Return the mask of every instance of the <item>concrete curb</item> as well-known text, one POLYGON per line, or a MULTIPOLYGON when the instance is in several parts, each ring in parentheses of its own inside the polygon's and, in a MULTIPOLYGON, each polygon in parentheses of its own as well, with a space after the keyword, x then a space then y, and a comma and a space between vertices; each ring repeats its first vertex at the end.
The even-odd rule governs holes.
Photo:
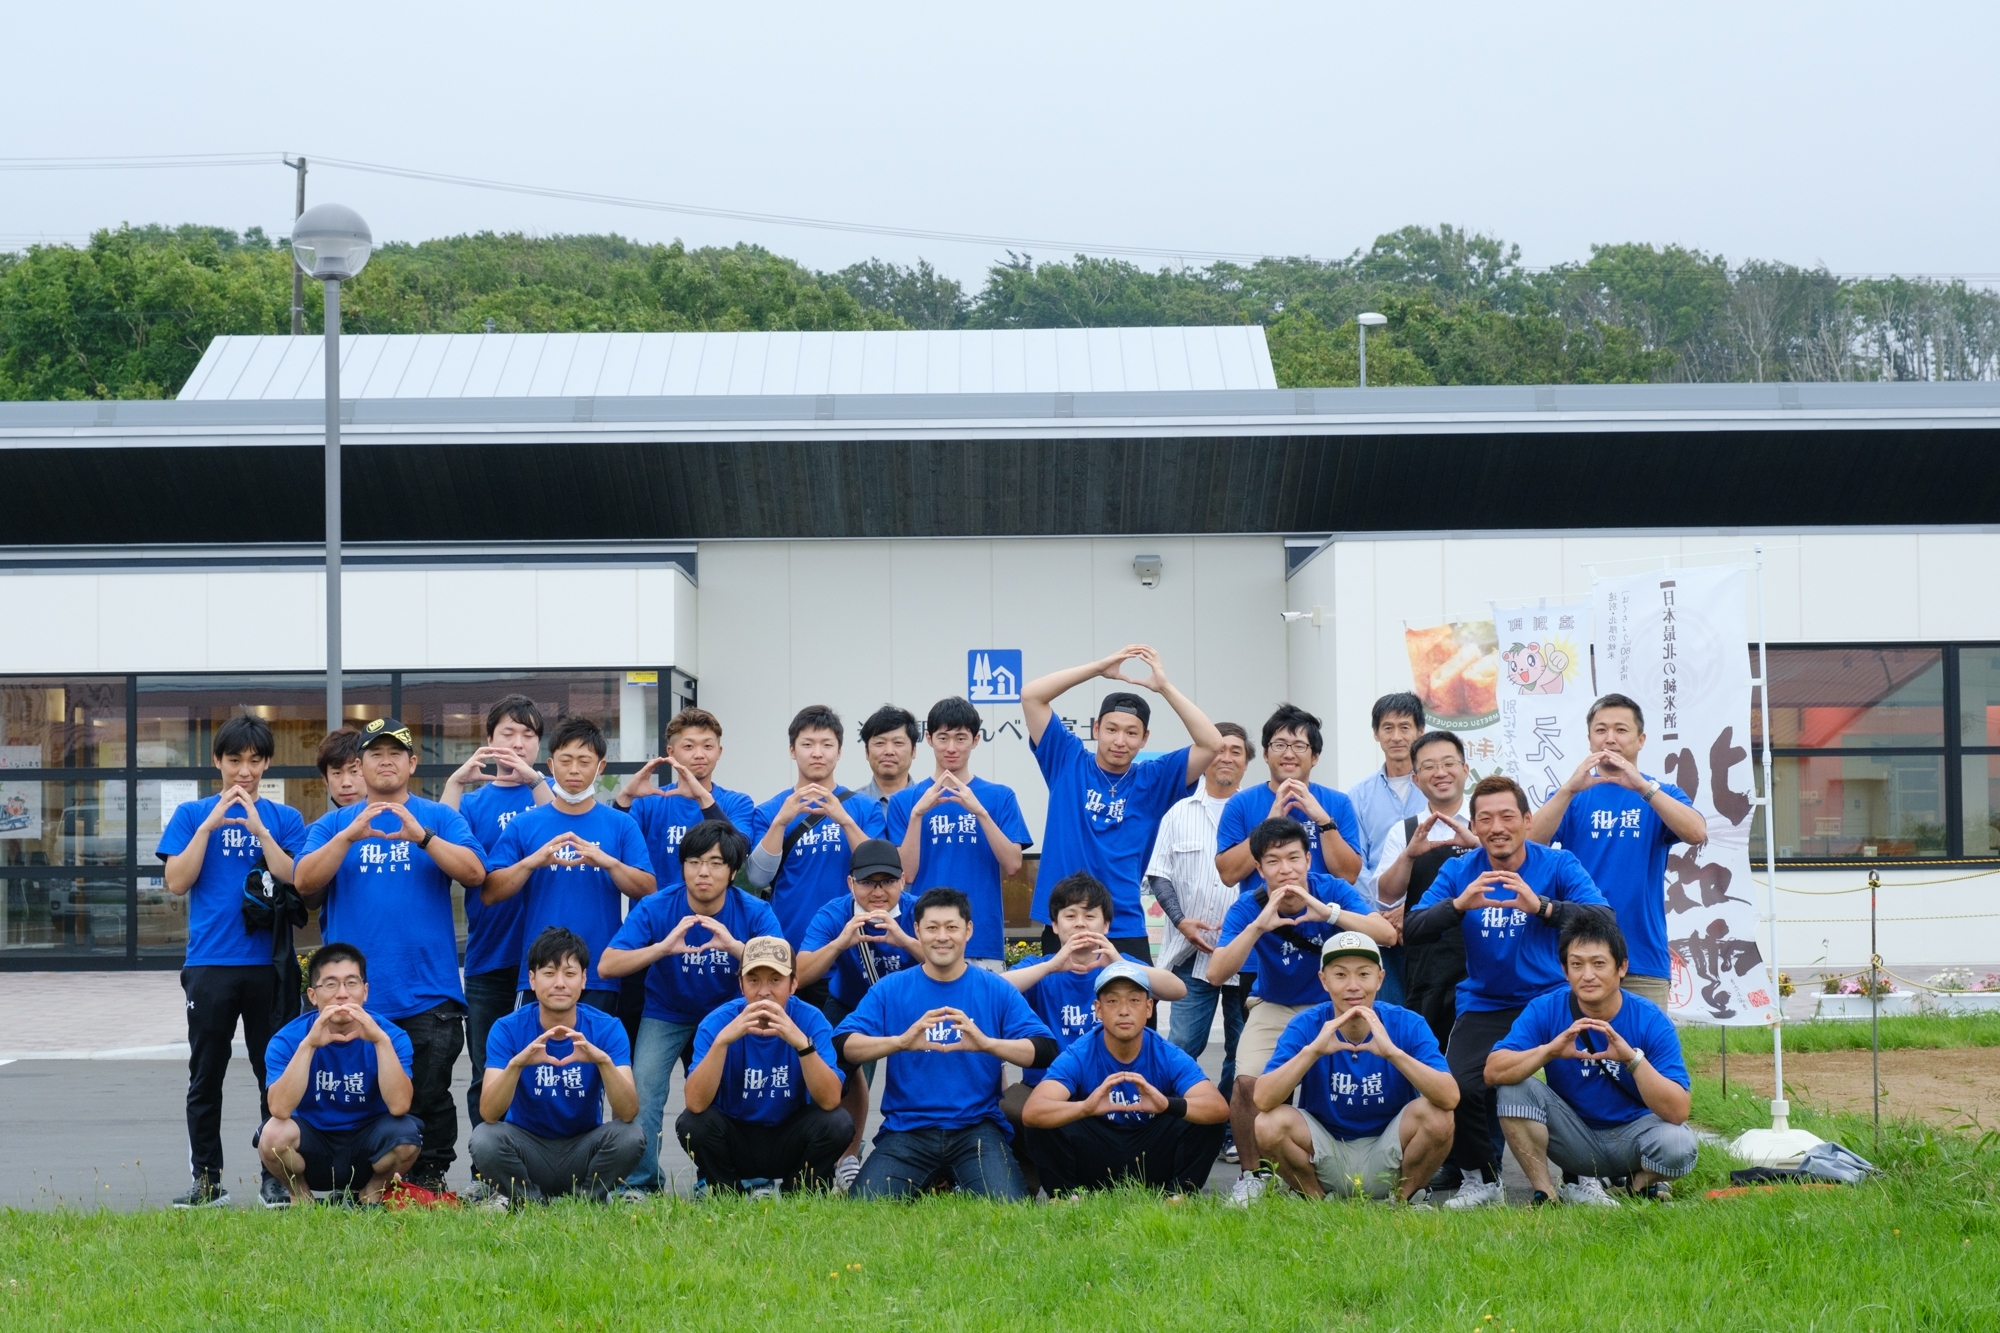
MULTIPOLYGON (((90 1050, 44 1050, 0 1051, 0 1063, 37 1060, 184 1060, 190 1057, 190 1046, 184 1042, 156 1046, 113 1048, 90 1050)), ((232 1055, 237 1058, 247 1058, 247 1048, 242 1041, 232 1043, 232 1055)))

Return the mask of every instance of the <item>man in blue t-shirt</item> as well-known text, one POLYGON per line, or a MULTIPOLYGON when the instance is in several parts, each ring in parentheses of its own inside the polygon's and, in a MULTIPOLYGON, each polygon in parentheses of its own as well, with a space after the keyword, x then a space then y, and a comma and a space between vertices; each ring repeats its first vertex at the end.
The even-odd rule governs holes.
POLYGON ((1253 893, 1263 885, 1248 843, 1250 832, 1268 818, 1283 816, 1297 820, 1306 831, 1314 868, 1354 885, 1362 879, 1361 833, 1352 803, 1344 793, 1310 781, 1324 745, 1319 718, 1292 704, 1282 704, 1262 727, 1263 756, 1271 777, 1264 783, 1243 787, 1227 802, 1217 828, 1217 869, 1225 883, 1253 893))
POLYGON ((688 830, 703 822, 722 822, 748 837, 756 804, 748 795, 717 785, 713 776, 723 754, 721 723, 710 711, 691 706, 676 714, 667 724, 667 753, 652 759, 624 781, 612 799, 615 807, 632 814, 644 835, 661 891, 679 886, 679 843, 688 830), (656 770, 666 767, 674 779, 673 786, 662 788, 656 770))
POLYGON ((472 890, 486 878, 483 854, 460 812, 411 792, 417 759, 413 732, 395 718, 368 721, 361 738, 366 802, 328 811, 309 827, 294 881, 310 907, 324 901, 323 937, 356 946, 372 962, 374 1012, 392 1020, 408 1034, 412 1046, 414 1094, 411 1112, 424 1126, 423 1150, 411 1175, 412 1182, 439 1191, 456 1156, 458 1116, 449 1085, 464 1042, 464 1005, 452 895, 453 880, 472 890))
POLYGON ((253 1140, 266 1169, 286 1190, 283 1200, 266 1200, 266 1207, 312 1204, 314 1190, 354 1194, 361 1203, 375 1203, 394 1174, 410 1172, 418 1159, 424 1126, 409 1113, 413 1097, 411 1040, 400 1027, 370 1010, 366 959, 358 948, 336 941, 314 952, 307 968, 307 990, 317 1010, 294 1020, 272 1038, 267 1051, 276 1074, 269 1087, 270 1114, 253 1140))
POLYGON ((1153 986, 1165 973, 1127 959, 1096 969, 1091 993, 1095 1027, 1068 1046, 1046 1071, 1023 1109, 1023 1141, 1052 1197, 1063 1191, 1112 1186, 1127 1180, 1182 1195, 1202 1190, 1228 1129, 1229 1107, 1195 1060, 1149 1027, 1155 1001, 1153 986))
POLYGON ((1287 1026, 1257 1083, 1255 1132, 1260 1156, 1275 1162, 1282 1180, 1307 1198, 1360 1196, 1408 1202, 1427 1186, 1449 1151, 1459 1089, 1427 1023, 1415 1012, 1376 1000, 1384 979, 1379 942, 1357 931, 1330 936, 1320 949, 1319 980, 1328 1001, 1302 1011, 1287 1026))
POLYGON ((936 760, 935 776, 897 792, 887 803, 885 839, 900 848, 904 874, 912 890, 920 893, 932 887, 954 887, 967 894, 974 907, 974 929, 968 956, 976 965, 1001 971, 1005 954, 1002 881, 1022 868, 1024 849, 1033 843, 1012 789, 971 774, 971 756, 980 739, 982 720, 974 705, 956 696, 936 703, 929 712, 925 734, 936 760))
POLYGON ((882 1128, 850 1194, 858 1198, 904 1197, 920 1192, 937 1179, 950 1177, 961 1191, 1013 1202, 1025 1196, 1021 1175, 1009 1147, 1007 1123, 999 1108, 1003 1062, 1025 1068, 1045 1068, 1057 1053, 1056 1041, 1016 989, 999 975, 969 965, 963 955, 972 930, 970 901, 956 889, 938 888, 921 895, 914 909, 922 966, 894 973, 877 982, 835 1032, 835 1052, 850 1067, 887 1056, 882 1128))
POLYGON ((1264 887, 1240 895, 1225 914, 1215 951, 1208 956, 1207 975, 1211 985, 1221 985, 1241 971, 1255 974, 1238 1048, 1238 1069, 1231 1096, 1233 1137, 1248 1167, 1239 1178, 1232 1197, 1241 1203, 1255 1197, 1270 1177, 1250 1147, 1256 1143, 1256 1084, 1289 1021, 1324 994, 1316 971, 1323 940, 1342 931, 1358 931, 1384 945, 1395 940, 1395 930, 1349 882, 1316 871, 1307 830, 1296 820, 1274 815, 1253 829, 1248 842, 1264 887))
POLYGON ((646 987, 634 1062, 644 1154, 628 1182, 634 1190, 657 1191, 664 1187, 658 1160, 662 1122, 674 1065, 687 1057, 700 1023, 738 993, 739 962, 746 940, 779 932, 777 920, 767 904, 733 886, 730 880, 745 862, 748 846, 743 834, 726 822, 700 821, 675 842, 677 888, 659 890, 636 904, 597 960, 598 973, 608 980, 644 972, 646 987))
POLYGON ((529 943, 526 959, 534 1001, 497 1020, 490 1031, 481 1102, 482 1119, 470 1137, 474 1172, 490 1192, 484 1202, 498 1208, 577 1193, 601 1202, 636 1163, 643 1148, 627 1038, 616 1016, 580 1003, 587 984, 588 945, 577 933, 552 925, 529 943))
MULTIPOLYGON (((462 812, 486 855, 492 855, 506 826, 518 815, 553 800, 548 781, 535 767, 545 720, 534 700, 516 693, 497 701, 486 714, 486 740, 446 782, 439 800, 462 812)), ((518 963, 523 950, 519 896, 488 907, 478 891, 466 891, 463 902, 467 933, 463 962, 463 982, 467 1006, 467 1052, 472 1071, 467 1093, 468 1120, 477 1125, 486 1039, 492 1023, 518 1006, 518 963)))
POLYGON ((1693 1170, 1699 1145, 1687 1122, 1691 1108, 1689 1081, 1677 1032, 1665 1013, 1642 995, 1620 989, 1629 965, 1623 932, 1599 913, 1572 920, 1558 942, 1569 985, 1530 1002, 1488 1057, 1483 1076, 1495 1089, 1503 1131, 1540 1204, 1558 1198, 1548 1163, 1580 1177, 1560 1191, 1563 1202, 1600 1206, 1617 1204, 1603 1188, 1603 1178, 1627 1178, 1632 1195, 1662 1201, 1671 1197, 1669 1182, 1693 1170), (1545 1070, 1546 1083, 1531 1077, 1545 1070))
MULTIPOLYGON (((782 925, 784 936, 797 947, 817 911, 846 892, 846 872, 853 849, 882 833, 881 805, 834 783, 843 742, 841 718, 828 707, 813 704, 795 714, 788 729, 791 756, 796 766, 796 784, 755 808, 749 832, 752 844, 747 877, 753 888, 771 887, 770 902, 782 925)), ((824 991, 808 989, 804 998, 817 1005, 824 1002, 824 991)))
POLYGON ((740 994, 705 1017, 695 1037, 693 1063, 683 1092, 686 1107, 675 1123, 677 1134, 708 1185, 748 1191, 752 1199, 777 1197, 783 1189, 831 1185, 835 1166, 852 1134, 852 1120, 841 1105, 843 1078, 833 1047, 831 1026, 818 1010, 796 998, 793 946, 780 936, 765 934, 748 940, 743 947, 740 994))
MULTIPOLYGON (((591 719, 574 715, 559 724, 549 743, 553 801, 510 822, 493 853, 482 896, 490 907, 522 894, 522 937, 530 942, 552 925, 574 931, 584 939, 593 957, 608 945, 621 924, 623 899, 642 900, 655 891, 656 881, 643 836, 632 817, 595 797, 608 748, 602 732, 591 719)), ((582 1002, 616 1017, 619 1012, 619 987, 589 964, 582 1002)), ((527 1003, 528 971, 525 958, 518 960, 517 983, 527 1003)))
MULTIPOLYGON (((268 724, 252 715, 230 718, 216 731, 212 747, 220 794, 177 805, 156 847, 168 893, 188 898, 188 942, 182 974, 190 1050, 186 1111, 193 1181, 189 1190, 172 1201, 179 1208, 227 1205, 231 1198, 221 1182, 224 1160, 221 1133, 222 1090, 238 1021, 242 1023, 249 1065, 260 1096, 260 1110, 267 1116, 265 1048, 275 1027, 297 1013, 297 972, 294 964, 289 987, 281 987, 270 926, 252 930, 243 916, 246 882, 255 870, 267 870, 278 881, 294 880, 294 861, 306 842, 304 822, 295 810, 257 794, 274 752, 274 736, 268 724)), ((261 1187, 265 1203, 278 1203, 284 1192, 269 1176, 261 1187)))
POLYGON ((1469 799, 1470 826, 1481 847, 1446 862, 1404 921, 1404 938, 1409 945, 1424 945, 1450 931, 1459 931, 1465 946, 1467 975, 1457 988, 1456 1016, 1445 1054, 1461 1089, 1451 1159, 1466 1181, 1445 1207, 1459 1209, 1504 1203, 1499 1177, 1501 1142, 1494 1103, 1483 1074, 1488 1054, 1529 1002, 1565 983, 1555 944, 1562 929, 1575 915, 1610 908, 1574 856, 1528 841, 1529 811, 1526 793, 1513 779, 1495 773, 1475 784, 1469 799))
POLYGON ((1162 661, 1151 647, 1134 643, 1097 662, 1061 670, 1032 681, 1022 688, 1021 704, 1031 746, 1048 788, 1047 814, 1031 917, 1045 924, 1041 952, 1051 955, 1060 944, 1048 924, 1048 896, 1055 883, 1077 872, 1087 872, 1109 889, 1115 906, 1109 936, 1120 953, 1152 958, 1139 887, 1162 818, 1173 805, 1190 794, 1221 744, 1220 733, 1200 709, 1169 681, 1162 661), (1072 720, 1055 717, 1053 702, 1068 691, 1097 677, 1161 694, 1185 726, 1192 745, 1155 758, 1140 758, 1150 737, 1151 706, 1137 694, 1122 689, 1102 696, 1091 733, 1096 753, 1087 752, 1071 730, 1072 720), (1128 661, 1147 668, 1147 676, 1128 676, 1123 672, 1128 661))
MULTIPOLYGON (((1669 1004, 1671 966, 1666 917, 1666 867, 1671 848, 1679 842, 1698 848, 1708 840, 1707 822, 1683 789, 1642 773, 1637 765, 1646 740, 1640 705, 1622 694, 1607 694, 1593 703, 1587 716, 1590 753, 1535 813, 1529 829, 1532 841, 1556 845, 1576 856, 1613 909, 1631 948, 1631 970, 1622 984, 1663 1009, 1669 1004)), ((1692 761, 1682 756, 1682 777, 1693 774, 1692 761)))

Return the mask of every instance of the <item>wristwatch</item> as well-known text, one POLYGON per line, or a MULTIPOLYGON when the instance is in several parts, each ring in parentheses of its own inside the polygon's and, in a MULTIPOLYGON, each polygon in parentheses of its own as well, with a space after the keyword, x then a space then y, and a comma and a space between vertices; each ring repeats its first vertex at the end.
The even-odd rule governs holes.
POLYGON ((1316 827, 1319 831, 1324 832, 1334 831, 1336 827, 1335 821, 1330 821, 1316 823, 1316 827))
POLYGON ((435 830, 428 827, 424 827, 423 832, 424 836, 418 841, 417 846, 420 850, 427 848, 428 844, 435 836, 435 830))
POLYGON ((1643 1048, 1634 1047, 1631 1059, 1626 1062, 1627 1067, 1634 1070, 1645 1062, 1646 1056, 1643 1048))
POLYGON ((1653 779, 1642 793, 1642 799, 1649 801, 1660 792, 1662 785, 1658 779, 1653 779))
POLYGON ((809 1038, 804 1046, 795 1048, 795 1053, 801 1056, 812 1053, 814 1049, 814 1044, 809 1038))

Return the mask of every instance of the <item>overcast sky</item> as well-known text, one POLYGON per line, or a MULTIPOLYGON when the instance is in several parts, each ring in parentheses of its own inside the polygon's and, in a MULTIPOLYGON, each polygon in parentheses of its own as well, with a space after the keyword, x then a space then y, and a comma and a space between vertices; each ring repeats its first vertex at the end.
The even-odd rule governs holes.
MULTIPOLYGON (((1181 251, 1344 255, 1402 224, 1451 222, 1518 242, 1529 265, 1584 259, 1592 242, 1649 241, 1859 272, 1999 274, 2000 80, 1993 74, 2000 5, 1967 3, 1458 4, 1003 5, 552 3, 107 4, 70 0, 15 9, 7 22, 9 115, 0 121, 0 157, 270 151, 272 164, 228 169, 0 173, 0 246, 83 238, 105 224, 184 221, 288 231, 293 187, 278 150, 711 207, 1010 238, 1181 251)), ((928 258, 972 286, 1003 247, 744 223, 314 169, 307 199, 354 205, 383 239, 416 240, 468 231, 601 232, 710 245, 752 241, 826 270, 869 257, 928 258)))

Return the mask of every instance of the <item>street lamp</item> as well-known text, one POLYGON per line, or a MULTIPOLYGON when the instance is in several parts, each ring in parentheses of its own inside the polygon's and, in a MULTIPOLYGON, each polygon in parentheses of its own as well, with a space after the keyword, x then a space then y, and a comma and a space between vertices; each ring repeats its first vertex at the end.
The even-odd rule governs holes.
POLYGON ((1384 326, 1387 322, 1386 316, 1375 312, 1362 312, 1357 317, 1359 344, 1359 387, 1366 387, 1366 336, 1368 328, 1384 326))
POLYGON ((327 729, 338 729, 343 722, 341 644, 341 476, 339 423, 340 312, 339 283, 360 273, 372 251, 372 234, 362 217, 345 206, 330 203, 314 206, 296 219, 291 242, 299 268, 324 285, 325 339, 325 470, 326 674, 327 729))

